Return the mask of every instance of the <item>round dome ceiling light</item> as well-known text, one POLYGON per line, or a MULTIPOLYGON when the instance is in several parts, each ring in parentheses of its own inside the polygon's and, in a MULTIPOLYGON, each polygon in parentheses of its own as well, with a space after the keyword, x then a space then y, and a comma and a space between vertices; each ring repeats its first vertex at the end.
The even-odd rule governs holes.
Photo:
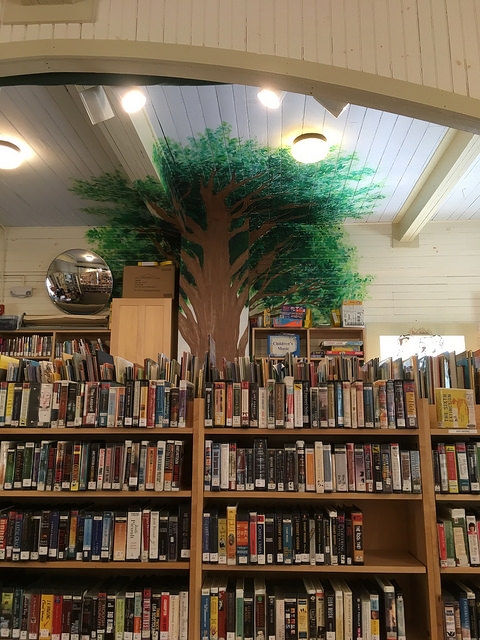
POLYGON ((283 91, 282 93, 267 89, 263 89, 256 94, 260 102, 266 107, 270 109, 275 109, 279 108, 282 102, 283 96, 283 91))
POLYGON ((296 137, 293 142, 291 152, 294 158, 299 162, 307 164, 317 162, 321 160, 328 154, 329 148, 326 137, 322 134, 316 133, 306 133, 296 137))
POLYGON ((135 89, 130 91, 124 95, 121 101, 122 106, 124 110, 128 113, 136 113, 142 109, 146 102, 146 96, 140 91, 135 89))
POLYGON ((0 169, 11 170, 19 167, 22 163, 24 159, 21 148, 17 145, 9 141, 5 140, 0 140, 0 169))

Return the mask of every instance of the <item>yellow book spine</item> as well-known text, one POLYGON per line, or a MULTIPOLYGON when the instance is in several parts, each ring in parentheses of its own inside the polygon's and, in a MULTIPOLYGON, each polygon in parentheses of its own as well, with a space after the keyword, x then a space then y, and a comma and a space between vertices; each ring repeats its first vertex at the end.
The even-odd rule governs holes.
POLYGON ((227 565, 236 565, 236 524, 237 506, 227 506, 227 565))
POLYGON ((210 640, 218 640, 218 593, 211 593, 210 598, 210 640))
POLYGON ((9 383, 7 390, 6 404, 5 413, 5 423, 6 425, 10 424, 12 413, 13 405, 14 387, 14 383, 9 383))
POLYGON ((227 564, 227 518, 219 518, 218 523, 218 554, 219 564, 227 564))
POLYGON ((298 618, 297 636, 298 640, 308 640, 308 607, 307 598, 299 597, 297 601, 297 620, 298 618))
POLYGON ((54 599, 53 594, 45 594, 43 593, 41 597, 40 613, 39 636, 39 640, 51 640, 53 616, 53 601, 54 599))

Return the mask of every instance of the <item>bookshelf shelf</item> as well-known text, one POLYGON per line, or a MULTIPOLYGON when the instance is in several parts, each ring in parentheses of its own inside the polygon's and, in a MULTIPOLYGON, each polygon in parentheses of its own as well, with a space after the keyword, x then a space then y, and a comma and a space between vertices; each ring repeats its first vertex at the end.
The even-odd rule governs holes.
POLYGON ((469 574, 480 575, 480 566, 470 566, 468 567, 449 567, 440 569, 440 573, 443 575, 450 575, 454 574, 458 575, 469 574))
POLYGON ((480 436, 480 431, 471 429, 465 430, 457 429, 459 430, 451 429, 434 428, 429 431, 432 436, 453 437, 460 438, 469 436, 476 437, 480 436))
POLYGON ((346 436, 359 437, 370 436, 387 437, 391 438, 394 436, 414 436, 418 434, 418 429, 377 429, 363 428, 359 429, 345 428, 336 428, 276 429, 244 428, 205 428, 205 437, 207 438, 211 435, 221 435, 226 437, 237 436, 300 436, 304 438, 308 436, 346 436))
POLYGON ((87 436, 101 437, 108 436, 114 438, 130 438, 138 436, 179 436, 190 435, 194 432, 192 428, 166 428, 162 429, 142 428, 87 428, 83 427, 71 428, 53 427, 55 428, 29 428, 20 427, 16 428, 0 428, 0 438, 3 436, 11 436, 22 437, 27 435, 53 439, 65 437, 74 437, 83 439, 87 436))
POLYGON ((326 501, 330 502, 361 501, 367 500, 378 501, 392 500, 397 501, 422 501, 422 494, 400 493, 390 494, 355 492, 327 492, 323 493, 307 492, 245 491, 208 491, 204 493, 204 498, 210 500, 227 500, 276 501, 326 501))
POLYGON ((303 564, 281 565, 229 565, 203 564, 202 569, 207 572, 216 572, 255 573, 262 572, 274 574, 286 574, 294 572, 317 573, 330 573, 373 574, 377 573, 400 574, 426 574, 425 566, 408 553, 394 553, 367 551, 365 565, 311 565, 303 564))
POLYGON ((40 569, 44 571, 54 571, 58 570, 63 571, 79 570, 92 571, 104 570, 111 571, 144 571, 148 572, 153 571, 188 571, 190 563, 188 561, 182 562, 138 562, 134 561, 130 562, 102 562, 92 561, 88 562, 82 561, 54 561, 0 561, 0 568, 32 569, 33 570, 40 569))
POLYGON ((467 502, 480 503, 480 494, 436 494, 436 502, 458 502, 463 503, 467 502))
POLYGON ((32 490, 6 490, 0 491, 0 499, 27 499, 55 501, 70 501, 78 499, 83 500, 101 499, 104 500, 109 499, 127 501, 131 502, 133 499, 142 498, 146 498, 152 500, 157 500, 187 498, 191 498, 192 493, 190 490, 170 491, 155 491, 151 490, 139 491, 105 490, 99 491, 95 490, 77 491, 38 491, 34 489, 32 490))

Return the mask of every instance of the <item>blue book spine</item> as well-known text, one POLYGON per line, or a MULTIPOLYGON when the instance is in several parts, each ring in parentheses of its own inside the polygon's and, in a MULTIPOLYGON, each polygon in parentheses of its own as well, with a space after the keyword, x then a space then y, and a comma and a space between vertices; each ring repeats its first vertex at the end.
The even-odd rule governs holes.
POLYGON ((98 404, 99 408, 98 421, 98 427, 107 427, 108 405, 108 400, 109 394, 110 384, 101 383, 100 387, 98 404))
POLYGON ((210 640, 210 593, 204 593, 205 589, 202 589, 201 602, 201 621, 200 636, 201 640, 210 640))
POLYGON ((57 558, 58 552, 58 536, 59 528, 60 512, 56 510, 52 510, 50 518, 50 528, 49 543, 48 558, 57 558))
POLYGON ((344 416, 343 393, 342 381, 335 381, 335 395, 336 413, 337 427, 344 427, 344 416))
POLYGON ((460 620, 462 632, 462 638, 466 638, 471 636, 470 621, 468 602, 466 595, 460 593, 458 598, 459 604, 460 620))
POLYGON ((111 556, 112 543, 113 533, 113 511, 105 511, 103 515, 103 521, 101 541, 101 560, 109 560, 111 556))
POLYGON ((91 560, 92 544, 93 513, 90 513, 85 514, 83 536, 83 540, 82 559, 86 561, 91 560))
POLYGON ((103 518, 103 514, 96 514, 93 516, 92 531, 92 538, 91 561, 99 561, 101 558, 102 536, 103 518))
POLYGON ((157 383, 156 389, 155 404, 155 428, 161 428, 163 425, 164 399, 165 392, 164 389, 164 384, 157 383))

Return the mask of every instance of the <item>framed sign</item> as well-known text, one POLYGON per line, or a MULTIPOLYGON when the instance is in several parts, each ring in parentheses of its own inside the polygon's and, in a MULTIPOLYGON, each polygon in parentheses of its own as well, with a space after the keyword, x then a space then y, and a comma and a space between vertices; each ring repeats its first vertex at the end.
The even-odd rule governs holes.
POLYGON ((276 334, 267 336, 267 350, 269 357, 284 357, 286 354, 291 353, 295 356, 300 356, 300 336, 293 334, 276 334))

